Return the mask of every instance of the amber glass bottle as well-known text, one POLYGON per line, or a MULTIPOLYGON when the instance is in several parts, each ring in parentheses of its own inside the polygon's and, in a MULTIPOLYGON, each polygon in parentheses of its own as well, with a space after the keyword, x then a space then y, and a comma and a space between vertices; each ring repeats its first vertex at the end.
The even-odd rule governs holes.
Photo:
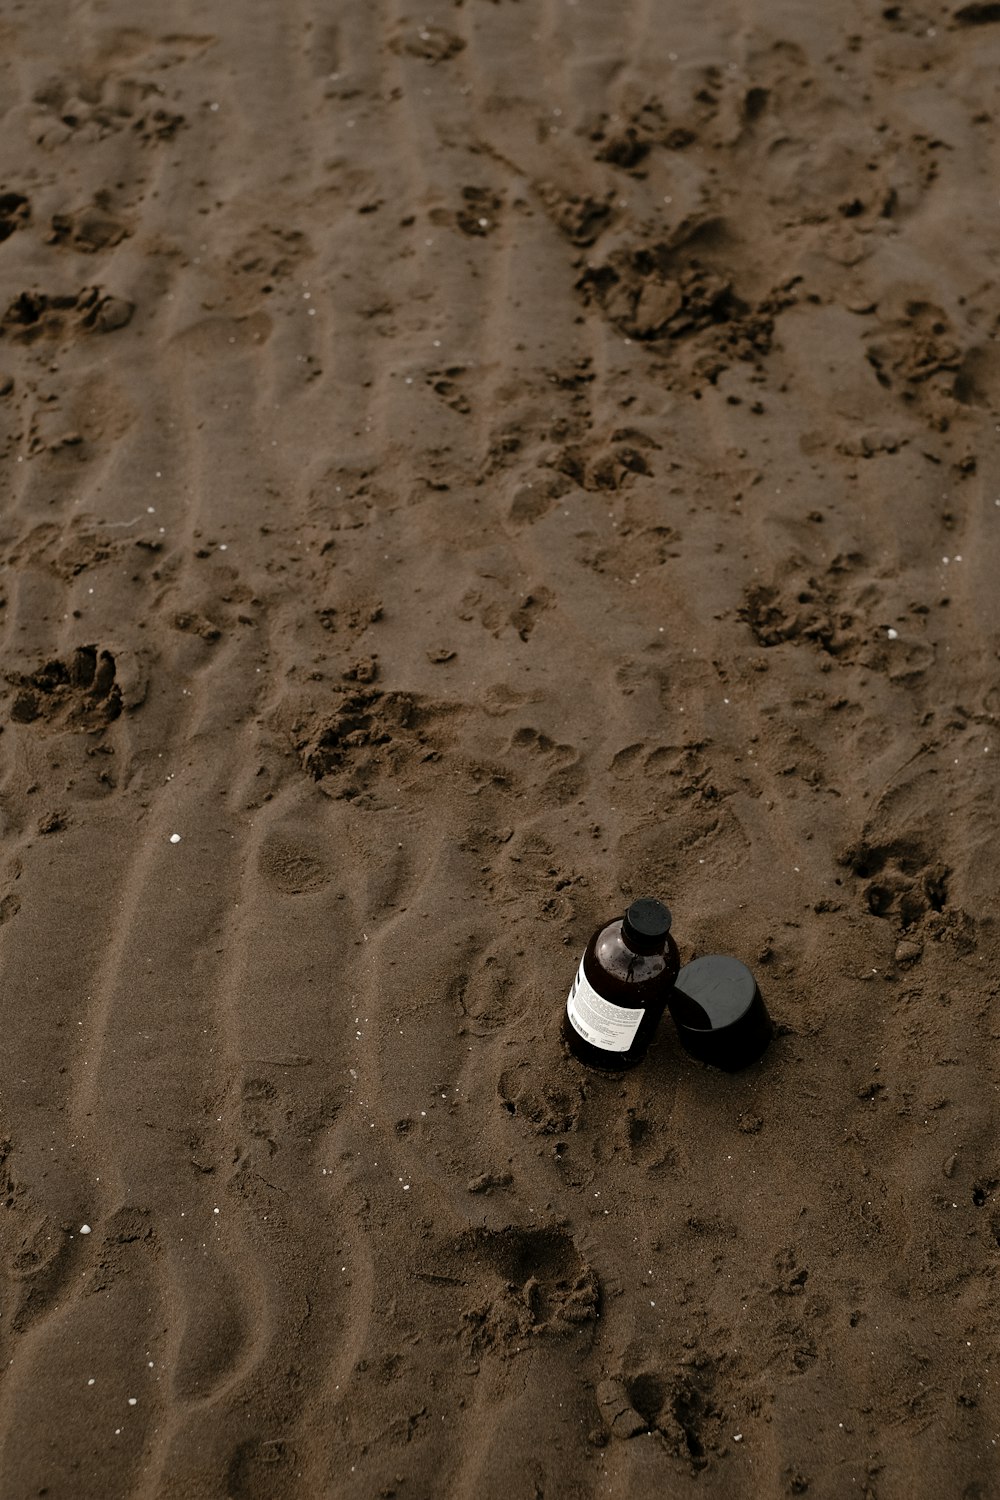
POLYGON ((631 1068, 642 1059, 656 1031, 680 968, 679 952, 670 934, 671 912, 658 900, 646 898, 633 901, 625 914, 599 928, 588 943, 568 998, 563 1023, 563 1036, 573 1055, 588 1066, 608 1070, 631 1068))

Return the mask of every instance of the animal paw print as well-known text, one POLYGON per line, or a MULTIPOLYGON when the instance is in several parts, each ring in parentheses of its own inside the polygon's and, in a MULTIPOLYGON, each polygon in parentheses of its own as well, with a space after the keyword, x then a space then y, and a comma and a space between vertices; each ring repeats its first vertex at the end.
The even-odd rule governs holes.
POLYGON ((613 261, 586 275, 578 285, 587 300, 595 300, 612 323, 632 338, 647 340, 681 337, 713 324, 730 321, 745 309, 735 300, 730 282, 713 271, 691 266, 673 276, 669 273, 670 257, 659 247, 645 247, 626 256, 616 256, 613 261))
POLYGON ((710 1453, 719 1443, 718 1429, 724 1416, 711 1396, 711 1373, 707 1368, 686 1370, 673 1380, 655 1371, 641 1371, 633 1376, 601 1381, 597 1391, 597 1400, 605 1426, 611 1437, 624 1440, 651 1433, 659 1434, 668 1450, 688 1464, 695 1474, 707 1465, 710 1453))
POLYGON ((428 730, 437 718, 450 712, 447 706, 430 704, 411 694, 365 687, 343 692, 334 712, 315 721, 306 737, 296 740, 304 771, 321 783, 330 796, 358 802, 358 806, 369 806, 378 783, 406 771, 414 763, 438 760, 441 752, 428 730))
POLYGON ((158 84, 148 81, 111 77, 96 82, 82 78, 55 79, 43 86, 35 95, 35 103, 47 119, 44 138, 51 144, 76 136, 86 140, 97 140, 130 129, 145 142, 172 139, 185 123, 184 116, 169 109, 161 101, 165 93, 158 84))
POLYGON ((631 475, 651 476, 652 469, 644 451, 659 446, 643 434, 627 429, 619 429, 608 442, 591 446, 570 445, 556 452, 549 459, 550 466, 580 487, 590 492, 617 491, 625 486, 631 475))
POLYGON ((702 221, 672 240, 627 245, 613 251, 605 261, 588 264, 575 285, 586 306, 597 306, 612 325, 632 339, 652 344, 667 343, 678 346, 693 340, 693 361, 686 379, 712 384, 735 360, 759 364, 772 348, 776 317, 794 301, 791 282, 775 288, 756 304, 739 296, 732 278, 718 267, 720 255, 733 254, 735 237, 723 221, 713 218, 702 221))
POLYGON ((18 689, 11 711, 12 722, 51 729, 89 732, 102 730, 120 716, 123 706, 122 691, 117 679, 115 658, 110 651, 89 645, 77 648, 69 660, 54 659, 32 674, 16 676, 10 679, 18 689))
POLYGON ((473 1229, 462 1235, 455 1248, 466 1279, 478 1287, 482 1297, 462 1314, 463 1327, 474 1353, 486 1349, 502 1352, 531 1337, 572 1334, 597 1320, 600 1297, 598 1277, 580 1254, 571 1236, 561 1228, 507 1226, 500 1230, 473 1229))
POLYGON ((597 148, 593 156, 596 161, 604 162, 641 176, 645 175, 644 165, 651 150, 658 146, 674 151, 683 149, 695 140, 695 133, 688 127, 671 121, 666 115, 660 101, 651 99, 626 117, 601 115, 590 132, 590 138, 597 148))
POLYGON ((50 245, 71 249, 80 253, 92 254, 119 244, 130 232, 127 226, 108 211, 106 195, 98 194, 95 202, 71 212, 54 214, 46 240, 50 245))
MULTIPOLYGON (((858 643, 854 613, 840 607, 835 590, 814 576, 799 578, 797 589, 791 583, 785 588, 769 584, 753 584, 747 589, 740 617, 748 624, 756 644, 766 648, 789 643, 807 643, 834 657, 850 652, 858 643)), ((860 560, 852 556, 844 564, 852 566, 860 560)))
POLYGON ((466 366, 454 365, 441 369, 430 370, 427 375, 427 383, 436 395, 440 397, 448 407, 461 415, 468 415, 472 410, 471 402, 460 386, 459 382, 466 371, 466 366))
POLYGON ((568 194, 550 182, 538 183, 538 192, 549 215, 560 231, 576 246, 585 247, 592 245, 611 224, 613 193, 603 200, 594 197, 568 194))
POLYGON ((946 429, 955 406, 957 372, 961 370, 965 352, 944 310, 928 298, 889 298, 890 309, 880 328, 868 344, 866 356, 878 382, 885 389, 894 391, 904 403, 922 412, 931 425, 941 430, 946 429))
POLYGON ((519 596, 517 604, 511 609, 511 593, 495 582, 489 589, 470 588, 463 597, 458 614, 460 619, 467 621, 478 618, 482 626, 498 638, 507 627, 513 627, 522 641, 528 641, 542 613, 553 605, 554 597, 549 589, 543 585, 536 586, 531 592, 519 596))
POLYGON ((130 322, 135 309, 131 302, 104 292, 100 287, 84 287, 78 294, 49 294, 25 290, 9 304, 0 321, 0 338, 7 336, 18 342, 29 344, 41 339, 57 339, 72 331, 110 333, 125 326, 130 322))
MULTIPOLYGON (((543 786, 547 797, 563 805, 578 795, 583 781, 579 755, 572 745, 556 742, 543 732, 527 725, 516 730, 511 738, 511 751, 526 752, 544 779, 532 784, 543 786)), ((561 884, 565 887, 572 882, 567 877, 561 884)))
POLYGON ((527 1120, 537 1134, 546 1135, 567 1133, 577 1128, 582 1097, 578 1086, 568 1088, 542 1081, 534 1082, 522 1075, 523 1069, 514 1068, 503 1071, 498 1082, 497 1092, 507 1114, 527 1120))
POLYGON ((843 862, 865 883, 864 898, 869 910, 875 915, 898 923, 903 930, 912 928, 930 913, 941 913, 947 904, 949 868, 932 858, 916 838, 898 838, 883 844, 871 844, 864 840, 845 854, 843 862))

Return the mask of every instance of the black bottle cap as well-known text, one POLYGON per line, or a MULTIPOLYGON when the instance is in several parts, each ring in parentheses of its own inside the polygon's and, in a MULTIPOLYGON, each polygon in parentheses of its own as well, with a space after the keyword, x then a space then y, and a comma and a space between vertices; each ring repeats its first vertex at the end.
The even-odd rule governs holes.
POLYGON ((669 1004, 682 1046, 694 1057, 729 1071, 737 1071, 758 1059, 772 1037, 772 1023, 754 977, 748 968, 736 958, 720 955, 706 955, 687 964, 679 973, 669 1004))
POLYGON ((662 942, 670 930, 672 919, 669 909, 661 902, 652 898, 641 898, 632 902, 626 911, 623 921, 623 931, 627 938, 645 945, 662 942))

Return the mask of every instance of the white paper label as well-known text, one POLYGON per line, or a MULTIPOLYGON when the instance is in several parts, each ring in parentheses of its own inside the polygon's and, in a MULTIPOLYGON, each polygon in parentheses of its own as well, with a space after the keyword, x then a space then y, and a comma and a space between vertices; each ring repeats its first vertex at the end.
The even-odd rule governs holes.
POLYGON ((581 1037, 595 1046, 611 1052, 625 1052, 631 1046, 646 1009, 627 1009, 610 1003, 600 996, 586 978, 582 960, 568 997, 567 1014, 571 1024, 581 1037))

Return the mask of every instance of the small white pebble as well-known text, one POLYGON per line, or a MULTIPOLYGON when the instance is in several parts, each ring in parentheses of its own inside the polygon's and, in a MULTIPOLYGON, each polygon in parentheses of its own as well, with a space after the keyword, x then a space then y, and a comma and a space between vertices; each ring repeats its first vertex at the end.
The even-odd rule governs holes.
POLYGON ((80 1229, 80 1234, 87 1235, 91 1233, 91 1227, 87 1224, 83 1224, 80 1229))
POLYGON ((128 1404, 133 1407, 137 1405, 137 1398, 133 1397, 128 1399, 128 1404))
POLYGON ((88 1386, 92 1386, 96 1383, 94 1378, 90 1378, 87 1382, 88 1386))
POLYGON ((742 1441, 743 1435, 742 1433, 738 1433, 733 1435, 733 1441, 738 1442, 742 1441))
POLYGON ((898 639, 898 632, 892 628, 888 628, 887 633, 888 639, 893 640, 898 639))
POLYGON ((181 840, 181 836, 177 833, 175 833, 170 836, 170 842, 173 844, 179 843, 181 840))

